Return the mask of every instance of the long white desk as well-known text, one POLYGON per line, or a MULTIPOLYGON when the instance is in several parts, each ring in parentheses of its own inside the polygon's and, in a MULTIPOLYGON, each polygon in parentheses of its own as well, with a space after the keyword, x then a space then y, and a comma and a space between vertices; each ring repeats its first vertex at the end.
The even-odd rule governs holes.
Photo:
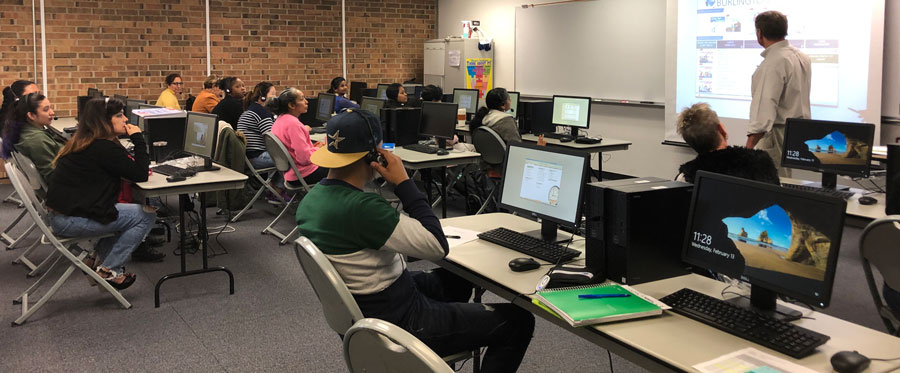
MULTIPOLYGON (((524 308, 570 332, 632 361, 652 371, 693 371, 692 366, 746 347, 753 347, 759 350, 818 371, 831 371, 830 358, 836 351, 857 350, 868 357, 896 357, 900 348, 900 339, 892 336, 804 308, 786 305, 802 311, 804 315, 813 318, 796 321, 797 325, 828 335, 832 338, 811 356, 798 360, 671 312, 666 312, 661 316, 578 328, 574 328, 532 304, 530 294, 541 276, 546 272, 548 267, 526 272, 512 272, 506 264, 512 259, 526 255, 480 240, 476 240, 450 249, 450 255, 438 264, 476 284, 524 308)), ((658 299, 685 287, 719 298, 725 284, 697 275, 688 275, 634 286, 639 290, 658 299)), ((483 232, 500 226, 519 231, 539 229, 539 224, 523 218, 503 213, 489 214, 443 219, 441 224, 483 232)), ((873 362, 868 371, 879 372, 895 366, 897 362, 873 362)), ((585 241, 577 237, 570 247, 583 251, 585 241)), ((559 346, 560 353, 564 353, 564 346, 559 346)), ((572 235, 561 231, 560 235, 572 235)))
MULTIPOLYGON (((850 188, 850 192, 855 194, 847 200, 846 217, 845 224, 857 227, 863 227, 873 220, 885 217, 886 197, 884 193, 877 193, 865 194, 866 190, 855 188, 850 188), (863 196, 864 194, 877 200, 877 204, 867 205, 863 205, 859 203, 859 198, 863 196)), ((815 182, 797 179, 781 177, 780 179, 782 183, 801 184, 810 184, 815 182)))

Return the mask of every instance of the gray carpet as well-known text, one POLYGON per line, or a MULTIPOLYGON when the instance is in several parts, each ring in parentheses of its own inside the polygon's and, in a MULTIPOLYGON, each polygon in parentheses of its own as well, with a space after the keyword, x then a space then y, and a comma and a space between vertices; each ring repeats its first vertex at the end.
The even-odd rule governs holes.
MULTIPOLYGON (((97 292, 80 273, 73 275, 56 296, 22 326, 8 327, 22 310, 10 301, 30 284, 23 266, 9 264, 22 250, 0 250, 0 319, 0 371, 83 371, 109 369, 132 371, 278 371, 346 372, 339 338, 327 326, 315 295, 303 275, 290 246, 279 246, 274 237, 259 233, 278 211, 260 201, 235 227, 237 232, 221 234, 219 240, 229 252, 210 259, 211 265, 224 265, 234 272, 237 292, 229 297, 226 274, 216 273, 171 280, 162 287, 161 308, 153 308, 154 285, 161 276, 179 270, 179 258, 173 255, 174 243, 162 248, 168 255, 163 263, 131 263, 127 269, 138 274, 137 283, 122 293, 134 306, 124 311, 109 294, 97 292)), ((611 371, 605 351, 538 318, 535 335, 520 372, 572 371, 611 371)), ((884 330, 868 296, 858 257, 857 242, 860 229, 846 228, 831 306, 826 313, 879 330, 884 330)), ((0 208, 0 226, 5 227, 21 210, 5 202, 0 208)), ((643 371, 624 359, 613 355, 614 372, 643 371)), ((225 218, 215 216, 210 208, 210 227, 221 226, 225 218)), ((189 268, 200 267, 200 255, 188 255, 189 268)), ((410 266, 415 270, 433 265, 417 261, 410 266)), ((0 196, 12 192, 10 185, 0 185, 0 196)), ((286 218, 280 225, 285 233, 292 226, 286 218)), ((485 302, 500 301, 495 295, 487 294, 485 302)), ((211 247, 218 252, 223 251, 213 239, 211 247)), ((471 371, 469 363, 462 370, 471 371)), ((451 215, 460 215, 452 208, 451 215)))

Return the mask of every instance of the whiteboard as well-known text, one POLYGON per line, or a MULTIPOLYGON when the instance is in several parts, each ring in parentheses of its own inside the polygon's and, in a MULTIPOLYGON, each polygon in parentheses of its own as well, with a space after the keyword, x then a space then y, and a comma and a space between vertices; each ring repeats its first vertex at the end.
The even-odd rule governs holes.
POLYGON ((556 94, 583 96, 601 99, 663 102, 665 97, 666 1, 654 0, 595 0, 527 8, 516 7, 515 42, 515 89, 525 95, 550 96, 556 94))

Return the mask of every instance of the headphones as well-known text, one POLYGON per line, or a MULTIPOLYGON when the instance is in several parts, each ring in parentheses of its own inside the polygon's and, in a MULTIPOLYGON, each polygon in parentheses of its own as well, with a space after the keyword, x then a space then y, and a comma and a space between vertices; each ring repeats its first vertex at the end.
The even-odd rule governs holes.
POLYGON ((380 164, 385 167, 387 167, 387 162, 385 158, 379 153, 377 149, 378 145, 378 140, 374 134, 373 121, 370 117, 368 117, 361 112, 357 110, 347 109, 348 112, 355 113, 361 117, 366 121, 372 141, 372 147, 364 157, 366 164, 370 164, 372 162, 376 162, 380 164))

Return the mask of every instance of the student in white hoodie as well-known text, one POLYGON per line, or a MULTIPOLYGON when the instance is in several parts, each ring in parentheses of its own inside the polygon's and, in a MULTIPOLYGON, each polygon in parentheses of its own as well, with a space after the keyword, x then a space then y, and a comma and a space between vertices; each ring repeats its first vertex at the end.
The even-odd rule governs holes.
POLYGON ((486 106, 479 109, 470 123, 470 129, 473 133, 479 127, 483 125, 497 132, 502 139, 507 143, 522 141, 517 125, 513 116, 506 112, 511 108, 510 98, 506 89, 497 87, 491 90, 485 95, 485 102, 486 106))

